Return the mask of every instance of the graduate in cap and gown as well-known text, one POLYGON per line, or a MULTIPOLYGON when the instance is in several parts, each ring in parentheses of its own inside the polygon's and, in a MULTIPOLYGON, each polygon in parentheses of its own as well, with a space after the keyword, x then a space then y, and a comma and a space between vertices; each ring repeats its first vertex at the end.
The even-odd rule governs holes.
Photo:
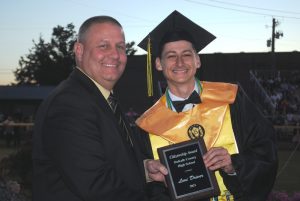
POLYGON ((213 35, 178 12, 174 11, 143 39, 139 46, 145 50, 149 50, 149 41, 155 58, 155 65, 157 70, 163 73, 168 85, 164 94, 156 103, 137 119, 136 124, 148 133, 147 138, 148 152, 154 159, 158 159, 157 148, 185 141, 199 137, 203 138, 208 151, 203 156, 204 162, 207 168, 215 173, 220 190, 220 195, 206 199, 224 201, 234 200, 265 201, 273 187, 277 171, 278 163, 275 132, 271 123, 267 121, 238 84, 202 81, 195 77, 197 69, 201 68, 201 62, 198 52, 215 39, 213 35))

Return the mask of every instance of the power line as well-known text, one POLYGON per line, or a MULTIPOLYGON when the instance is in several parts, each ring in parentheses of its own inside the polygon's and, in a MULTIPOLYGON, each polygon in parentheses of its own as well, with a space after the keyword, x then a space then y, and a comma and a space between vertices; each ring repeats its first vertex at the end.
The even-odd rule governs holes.
POLYGON ((244 5, 232 3, 226 2, 215 0, 207 0, 210 1, 215 2, 223 4, 231 5, 239 7, 248 8, 252 9, 261 10, 275 12, 287 13, 292 14, 300 14, 299 12, 290 11, 280 10, 273 9, 263 8, 256 7, 244 5))
POLYGON ((268 16, 284 18, 299 19, 300 19, 300 17, 287 16, 283 15, 277 15, 264 13, 252 11, 246 10, 237 9, 233 8, 226 7, 214 5, 206 3, 204 3, 194 0, 184 0, 191 3, 204 5, 206 6, 218 8, 228 10, 240 12, 245 13, 247 13, 259 15, 268 16))

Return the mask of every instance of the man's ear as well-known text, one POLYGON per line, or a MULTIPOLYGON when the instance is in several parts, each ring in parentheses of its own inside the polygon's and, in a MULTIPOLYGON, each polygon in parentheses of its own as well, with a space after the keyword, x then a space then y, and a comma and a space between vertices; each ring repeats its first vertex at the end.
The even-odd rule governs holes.
POLYGON ((197 53, 196 58, 196 68, 198 68, 198 70, 201 66, 201 62, 200 57, 197 53))
POLYGON ((160 58, 156 58, 155 62, 156 66, 156 68, 158 71, 162 71, 162 68, 160 58))
POLYGON ((74 50, 75 57, 77 61, 81 61, 82 60, 83 50, 84 47, 83 47, 82 43, 78 42, 75 42, 73 52, 74 50))

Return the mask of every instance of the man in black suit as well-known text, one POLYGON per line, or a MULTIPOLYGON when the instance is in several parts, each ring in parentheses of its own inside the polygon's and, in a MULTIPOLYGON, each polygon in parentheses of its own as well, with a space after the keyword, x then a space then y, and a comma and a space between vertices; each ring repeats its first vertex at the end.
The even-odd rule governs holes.
MULTIPOLYGON (((74 50, 77 66, 67 79, 60 84, 42 104, 37 112, 33 140, 33 201, 127 201, 142 201, 147 200, 144 190, 145 179, 143 165, 138 143, 126 122, 124 123, 123 118, 114 114, 116 107, 109 104, 114 86, 124 71, 127 60, 125 38, 122 27, 118 21, 108 16, 96 16, 85 21, 79 29, 78 40, 74 46, 74 50)), ((156 164, 149 168, 150 176, 155 174, 160 167, 156 164)))

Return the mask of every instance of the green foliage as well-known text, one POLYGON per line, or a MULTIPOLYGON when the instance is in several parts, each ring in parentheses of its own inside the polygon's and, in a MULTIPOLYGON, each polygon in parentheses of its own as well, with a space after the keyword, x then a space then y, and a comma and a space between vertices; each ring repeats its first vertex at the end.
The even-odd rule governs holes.
POLYGON ((135 55, 134 54, 138 51, 132 47, 135 45, 135 42, 133 41, 131 42, 126 43, 126 54, 129 56, 135 55))
POLYGON ((22 57, 19 61, 19 66, 14 73, 18 84, 37 85, 56 85, 67 77, 75 65, 73 54, 73 46, 76 40, 76 35, 74 29, 74 25, 68 24, 65 28, 60 26, 53 28, 52 38, 50 43, 46 43, 42 37, 39 38, 39 42, 37 43, 33 40, 34 46, 26 57, 22 57))

